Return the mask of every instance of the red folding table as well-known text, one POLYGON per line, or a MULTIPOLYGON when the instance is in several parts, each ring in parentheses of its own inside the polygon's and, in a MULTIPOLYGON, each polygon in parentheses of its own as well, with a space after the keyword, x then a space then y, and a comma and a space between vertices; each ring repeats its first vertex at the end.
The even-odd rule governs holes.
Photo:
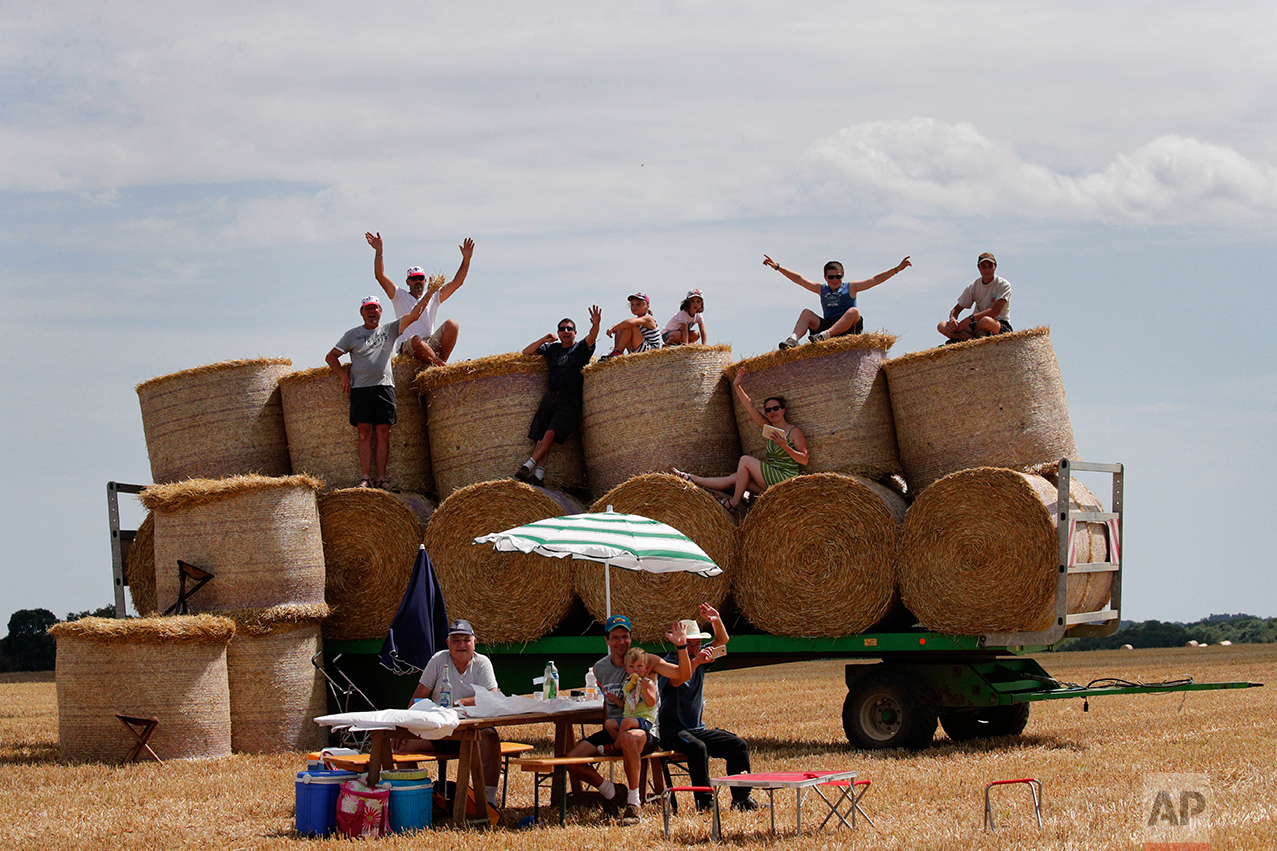
POLYGON ((774 794, 776 790, 794 789, 796 796, 796 831, 801 834, 801 820, 802 806, 807 793, 813 789, 830 810, 831 816, 837 816, 842 824, 850 826, 839 811, 841 805, 849 800, 855 805, 854 790, 855 771, 793 771, 789 772, 765 772, 730 775, 711 779, 711 786, 740 786, 767 790, 771 807, 771 832, 776 835, 774 794), (837 796, 827 797, 821 786, 838 791, 837 796), (845 786, 836 781, 847 781, 845 786))

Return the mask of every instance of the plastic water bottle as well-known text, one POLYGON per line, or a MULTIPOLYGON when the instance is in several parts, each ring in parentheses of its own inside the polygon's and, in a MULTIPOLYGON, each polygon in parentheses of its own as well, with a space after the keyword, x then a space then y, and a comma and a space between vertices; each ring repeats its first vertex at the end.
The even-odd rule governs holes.
POLYGON ((549 666, 553 681, 553 690, 552 699, 558 699, 560 692, 560 675, 553 661, 550 661, 549 666))
POLYGON ((438 696, 438 705, 442 707, 448 707, 452 706, 452 688, 448 671, 448 666, 444 665, 443 667, 438 696))
POLYGON ((558 675, 554 665, 553 661, 548 661, 543 673, 542 694, 544 700, 551 700, 557 698, 558 675))
POLYGON ((598 699, 597 679, 592 667, 587 670, 585 677, 585 697, 587 701, 593 701, 598 699))

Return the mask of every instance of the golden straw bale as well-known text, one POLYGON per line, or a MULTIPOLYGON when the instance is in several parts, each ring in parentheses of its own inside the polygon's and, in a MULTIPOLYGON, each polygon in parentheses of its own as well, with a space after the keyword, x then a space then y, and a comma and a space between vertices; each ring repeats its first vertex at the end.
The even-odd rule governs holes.
MULTIPOLYGON (((1113 572, 1074 575, 1070 580, 1068 604, 1069 612, 1091 612, 1101 610, 1110 599, 1113 572)), ((1107 525, 1103 523, 1079 523, 1074 534, 1074 543, 1076 563, 1096 563, 1108 561, 1109 557, 1107 525)), ((1099 498, 1074 477, 1070 482, 1070 505, 1072 510, 1102 512, 1107 511, 1099 498)), ((1044 477, 1058 488, 1058 475, 1049 474, 1044 477)))
MULTIPOLYGON (((702 601, 720 608, 737 563, 737 533, 733 519, 708 492, 670 474, 656 473, 637 476, 612 489, 589 508, 591 512, 603 512, 610 504, 615 512, 634 514, 668 524, 691 539, 724 571, 720 576, 705 578, 689 573, 654 574, 615 568, 611 570, 612 610, 631 617, 635 641, 662 641, 673 620, 696 617, 697 608, 702 601)), ((601 624, 606 618, 606 601, 603 565, 576 559, 572 563, 575 589, 591 614, 601 624)))
POLYGON ((156 605, 156 584, 153 513, 148 512, 147 516, 139 526, 133 540, 129 545, 126 567, 126 576, 131 599, 138 614, 144 616, 152 615, 158 612, 156 605))
POLYGON ((329 613, 327 605, 288 606, 220 613, 236 622, 236 634, 227 647, 227 657, 232 749, 237 752, 263 753, 319 749, 326 743, 326 731, 314 723, 313 718, 326 713, 326 692, 323 678, 310 659, 322 650, 320 621, 329 613))
MULTIPOLYGON (((456 490, 480 482, 509 477, 529 456, 534 444, 526 437, 547 386, 547 362, 542 356, 506 353, 429 369, 419 374, 416 386, 425 402, 434 468, 439 494, 443 499, 456 490)), ((554 447, 545 474, 547 487, 557 489, 586 487, 585 466, 579 432, 554 447)))
MULTIPOLYGON (((283 413, 293 470, 319 476, 332 489, 357 486, 361 476, 358 452, 358 432, 349 422, 349 397, 327 366, 321 368, 292 372, 280 378, 283 413)), ((413 492, 434 492, 434 485, 425 420, 414 387, 416 375, 423 365, 416 358, 397 355, 392 359, 398 422, 392 427, 386 476, 395 485, 413 492)))
POLYGON ((736 468, 741 452, 730 400, 732 391, 723 373, 731 359, 731 346, 690 344, 622 356, 585 366, 582 432, 591 491, 599 495, 637 475, 677 467, 698 475, 717 475, 736 468))
POLYGON ((798 475, 767 489, 755 503, 740 529, 740 563, 732 584, 732 593, 742 613, 755 625, 771 634, 801 636, 838 636, 865 632, 888 616, 896 606, 896 560, 899 524, 904 516, 904 502, 896 492, 861 477, 832 473, 798 475))
POLYGON ((1061 458, 1075 458, 1077 453, 1058 364, 1050 341, 1049 328, 1039 327, 911 353, 885 362, 901 460, 911 492, 919 493, 937 479, 956 471, 985 465, 1039 473, 1055 466, 1061 458))
MULTIPOLYGON (((746 359, 728 369, 728 378, 733 378, 740 367, 748 369, 742 385, 759 407, 768 395, 784 396, 787 420, 801 427, 808 440, 809 461, 804 473, 837 472, 880 478, 901 472, 886 379, 880 368, 896 338, 884 332, 845 336, 746 359)), ((761 457, 765 444, 760 429, 745 410, 737 394, 732 395, 737 426, 744 451, 761 457)), ((715 473, 729 472, 725 467, 715 473)))
POLYGON ((137 386, 153 481, 161 483, 190 478, 211 478, 250 473, 275 476, 291 473, 278 382, 292 367, 289 358, 230 360, 147 380, 137 386))
POLYGON ((406 590, 422 537, 418 518, 394 495, 372 488, 349 488, 330 492, 319 497, 319 510, 327 575, 325 597, 334 612, 324 621, 323 634, 330 640, 380 639, 385 636, 406 590))
POLYGON ((219 757, 231 754, 230 716, 226 649, 235 625, 227 619, 203 615, 192 617, 151 618, 122 620, 91 618, 56 625, 49 631, 58 639, 56 671, 60 744, 63 758, 71 762, 99 761, 117 764, 136 741, 115 714, 159 719, 149 743, 160 759, 219 757))
POLYGON ((532 641, 550 632, 566 615, 574 599, 571 566, 563 561, 534 554, 496 552, 491 544, 475 545, 472 539, 547 518, 582 512, 583 508, 561 493, 554 499, 544 490, 508 479, 468 485, 445 498, 432 518, 424 541, 442 587, 449 619, 466 618, 472 622, 480 643, 495 644, 532 641))
POLYGON ((155 515, 156 606, 163 611, 177 600, 179 584, 178 559, 214 574, 215 578, 187 600, 191 611, 211 611, 323 602, 324 562, 316 497, 321 482, 306 475, 282 477, 241 476, 217 480, 197 479, 145 488, 139 498, 155 515))
MULTIPOLYGON (((956 634, 1049 630, 1055 619, 1055 593, 1058 575, 1057 490, 1046 478, 1006 469, 979 468, 950 474, 923 491, 912 504, 902 527, 900 558, 900 591, 904 605, 930 630, 956 634)), ((1088 576, 1081 574, 1069 579, 1070 612, 1079 611, 1087 592, 1088 576)), ((1086 559, 1104 560, 1105 547, 1087 548, 1086 559)))

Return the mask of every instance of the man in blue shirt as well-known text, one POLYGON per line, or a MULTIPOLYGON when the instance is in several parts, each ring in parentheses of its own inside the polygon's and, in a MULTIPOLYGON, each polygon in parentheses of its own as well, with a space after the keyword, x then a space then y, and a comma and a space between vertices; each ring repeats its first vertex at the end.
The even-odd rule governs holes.
POLYGON ((898 266, 861 281, 844 281, 844 268, 839 261, 831 261, 825 264, 824 271, 825 284, 814 282, 793 271, 785 269, 765 254, 763 264, 773 268, 792 281, 821 297, 823 316, 819 316, 807 308, 803 310, 790 336, 778 345, 781 350, 796 346, 803 333, 809 334, 808 343, 818 342, 846 334, 857 334, 863 332, 863 318, 856 305, 857 294, 887 280, 912 264, 907 255, 898 266))
MULTIPOLYGON (((710 623, 714 632, 713 636, 703 633, 695 620, 681 621, 687 632, 687 650, 692 670, 691 677, 678 686, 665 677, 660 677, 661 697, 658 717, 662 748, 681 752, 686 756, 692 786, 709 786, 708 757, 724 758, 727 775, 750 772, 749 748, 744 739, 728 731, 705 727, 702 718, 704 677, 708 668, 717 657, 714 648, 727 645, 729 637, 717 610, 707 603, 701 603, 698 614, 710 623), (711 643, 702 648, 701 641, 712 638, 711 643)), ((732 787, 732 809, 752 810, 757 808, 748 787, 732 787)), ((710 795, 696 792, 697 809, 704 809, 711 805, 710 795)))

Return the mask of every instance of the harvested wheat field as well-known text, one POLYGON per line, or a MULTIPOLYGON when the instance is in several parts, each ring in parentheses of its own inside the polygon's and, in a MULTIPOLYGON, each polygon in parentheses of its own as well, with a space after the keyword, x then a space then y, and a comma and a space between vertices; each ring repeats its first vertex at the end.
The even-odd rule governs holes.
MULTIPOLYGON (((778 794, 776 819, 783 836, 772 844, 767 810, 723 813, 727 845, 792 849, 844 848, 955 851, 978 849, 1139 849, 1149 814, 1142 800, 1142 781, 1150 773, 1188 772, 1209 774, 1210 848, 1266 851, 1277 846, 1277 731, 1277 645, 1048 654, 1041 664, 1061 680, 1084 683, 1101 676, 1153 680, 1189 675, 1204 680, 1249 680, 1269 683, 1261 689, 1093 699, 1086 714, 1079 700, 1036 703, 1024 736, 953 745, 939 732, 932 748, 922 752, 851 752, 841 731, 842 662, 826 661, 711 673, 706 682, 706 722, 736 731, 752 742, 754 770, 855 769, 873 784, 862 805, 877 827, 859 821, 859 829, 793 836, 793 796, 778 794), (982 832, 984 782, 1027 776, 1043 782, 1043 829, 1037 830, 1024 788, 1008 787, 995 797, 996 834, 982 832)), ((267 755, 117 767, 94 765, 67 766, 58 762, 56 703, 52 676, 43 680, 0 684, 0 783, 7 805, 0 814, 0 835, 6 847, 166 849, 312 849, 352 846, 337 840, 303 840, 292 834, 293 778, 304 762, 302 755, 267 755)), ((595 810, 572 809, 568 826, 422 837, 407 835, 378 840, 372 849, 418 849, 441 843, 456 849, 558 851, 694 845, 708 849, 708 818, 689 814, 686 800, 665 843, 658 808, 648 807, 641 826, 620 829, 595 810)), ((532 788, 526 774, 512 775, 504 824, 515 824, 531 811, 532 788)), ((510 735, 550 752, 550 728, 509 728, 510 735)), ((803 826, 810 832, 817 809, 809 800, 803 826)))

